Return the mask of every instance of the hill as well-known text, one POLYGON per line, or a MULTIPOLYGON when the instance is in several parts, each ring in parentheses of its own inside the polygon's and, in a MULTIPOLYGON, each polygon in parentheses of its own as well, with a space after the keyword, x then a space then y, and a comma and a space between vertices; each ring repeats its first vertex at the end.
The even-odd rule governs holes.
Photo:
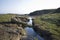
POLYGON ((60 8, 56 9, 51 9, 39 10, 32 12, 28 15, 33 16, 34 16, 46 14, 51 13, 60 13, 60 8))

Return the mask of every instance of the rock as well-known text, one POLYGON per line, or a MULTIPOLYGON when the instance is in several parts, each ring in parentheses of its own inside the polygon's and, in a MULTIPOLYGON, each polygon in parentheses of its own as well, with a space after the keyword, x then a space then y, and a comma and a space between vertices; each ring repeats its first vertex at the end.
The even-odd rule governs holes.
POLYGON ((24 36, 26 35, 26 31, 21 27, 18 27, 18 33, 19 31, 21 35, 24 36))
POLYGON ((25 36, 26 34, 25 30, 21 27, 20 27, 16 24, 0 24, 0 40, 20 40, 22 36, 25 36))
POLYGON ((12 33, 7 32, 3 30, 0 30, 0 40, 20 40, 20 35, 19 34, 15 34, 11 32, 12 33), (2 32, 1 33, 1 31, 2 31, 2 32))
POLYGON ((25 27, 26 24, 27 26, 28 19, 24 17, 13 17, 12 19, 11 17, 11 22, 13 23, 8 23, 10 24, 6 23, 0 24, 0 40, 19 40, 23 37, 26 36, 26 33, 23 27, 25 27))
POLYGON ((27 21, 28 23, 28 19, 25 17, 15 17, 11 18, 11 21, 17 23, 22 23, 26 24, 27 21))

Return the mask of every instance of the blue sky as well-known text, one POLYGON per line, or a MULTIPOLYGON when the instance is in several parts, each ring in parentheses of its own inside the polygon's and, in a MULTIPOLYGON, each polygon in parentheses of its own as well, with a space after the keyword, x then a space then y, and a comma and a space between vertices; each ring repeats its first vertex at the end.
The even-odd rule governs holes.
POLYGON ((60 7, 60 0, 0 0, 0 13, 11 13, 24 14, 30 14, 28 13, 32 12, 36 10, 49 9, 51 8, 52 9, 60 7))

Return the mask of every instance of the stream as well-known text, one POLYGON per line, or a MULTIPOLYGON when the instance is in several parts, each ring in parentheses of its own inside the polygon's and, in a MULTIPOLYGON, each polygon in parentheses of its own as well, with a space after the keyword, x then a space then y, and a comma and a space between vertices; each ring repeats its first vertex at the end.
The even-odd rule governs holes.
MULTIPOLYGON (((26 30, 27 36, 27 40, 44 40, 44 38, 43 38, 36 33, 33 28, 29 27, 25 27, 24 29, 26 30)), ((32 25, 32 18, 30 16, 29 19, 28 25, 32 25)))

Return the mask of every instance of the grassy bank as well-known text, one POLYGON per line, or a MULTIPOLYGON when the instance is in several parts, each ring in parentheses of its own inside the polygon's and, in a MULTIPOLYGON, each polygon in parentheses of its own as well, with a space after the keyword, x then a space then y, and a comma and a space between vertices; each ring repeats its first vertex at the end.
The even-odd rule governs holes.
POLYGON ((13 14, 0 14, 0 22, 7 22, 11 21, 11 18, 17 15, 13 14))
POLYGON ((42 30, 49 31, 47 32, 51 33, 51 37, 53 37, 53 40, 60 40, 60 13, 58 14, 59 13, 56 13, 52 14, 46 14, 39 16, 37 16, 35 20, 34 20, 36 24, 39 24, 39 28, 42 30))

